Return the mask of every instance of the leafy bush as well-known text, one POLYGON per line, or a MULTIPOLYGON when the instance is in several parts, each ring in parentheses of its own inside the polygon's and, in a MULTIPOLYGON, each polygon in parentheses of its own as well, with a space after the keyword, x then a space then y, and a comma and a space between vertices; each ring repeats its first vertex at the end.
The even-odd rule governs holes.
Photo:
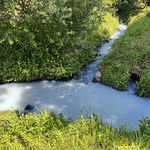
POLYGON ((128 23, 131 17, 135 16, 140 12, 141 12, 145 5, 144 5, 143 1, 139 0, 117 0, 115 4, 115 6, 117 9, 117 14, 120 18, 121 21, 125 23, 128 23))
POLYGON ((96 47, 97 46, 101 45, 104 40, 108 40, 111 35, 113 35, 114 32, 117 31, 119 24, 118 18, 114 17, 110 12, 106 12, 101 21, 102 21, 101 25, 100 23, 97 29, 93 31, 91 41, 92 39, 92 43, 95 43, 96 47))
MULTIPOLYGON (((0 78, 1 82, 23 81, 27 81, 39 79, 55 79, 68 78, 79 72, 83 66, 90 62, 94 57, 94 52, 96 47, 101 44, 104 39, 110 34, 104 35, 103 28, 99 29, 102 23, 102 18, 105 13, 101 0, 92 0, 94 1, 86 0, 81 1, 79 0, 43 0, 45 1, 29 0, 13 0, 11 1, 2 1, 1 5, 0 16, 1 19, 0 24, 0 71, 0 78), (100 31, 103 34, 99 34, 100 31), (94 39, 96 36, 96 40, 94 39)), ((114 20, 118 23, 117 19, 114 20)), ((114 26, 114 31, 116 28, 114 26)), ((108 29, 104 29, 107 31, 108 29)))

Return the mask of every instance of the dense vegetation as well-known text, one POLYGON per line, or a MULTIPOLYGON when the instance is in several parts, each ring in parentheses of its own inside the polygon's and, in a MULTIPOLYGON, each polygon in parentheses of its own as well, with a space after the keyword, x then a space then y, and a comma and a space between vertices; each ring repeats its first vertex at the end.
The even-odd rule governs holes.
POLYGON ((148 0, 115 0, 113 4, 117 11, 116 12, 116 13, 119 17, 120 21, 124 23, 128 23, 129 22, 131 17, 135 16, 145 8, 145 7, 150 6, 150 1, 148 0))
POLYGON ((87 118, 81 117, 75 121, 68 118, 64 118, 62 114, 57 115, 57 116, 53 113, 43 112, 39 114, 28 115, 24 116, 22 114, 19 118, 15 113, 7 112, 7 117, 4 118, 0 117, 0 149, 3 150, 7 149, 8 150, 39 149, 47 150, 49 149, 58 150, 62 150, 66 149, 71 150, 92 150, 96 149, 115 150, 121 149, 146 150, 150 149, 150 122, 148 118, 143 120, 139 125, 139 130, 136 131, 128 130, 123 125, 119 130, 110 126, 102 121, 99 116, 94 114, 87 118))
POLYGON ((96 48, 113 33, 115 32, 118 27, 118 19, 113 16, 109 7, 109 12, 107 12, 108 8, 107 2, 103 4, 101 0, 82 0, 82 4, 80 0, 13 0, 9 1, 1 1, 0 6, 0 69, 0 78, 1 82, 12 82, 27 81, 39 79, 59 79, 68 78, 79 72, 83 66, 93 60, 96 48))
MULTIPOLYGON (((94 58, 96 47, 109 38, 118 28, 118 19, 114 16, 116 9, 121 21, 126 22, 130 20, 129 27, 126 34, 114 44, 113 48, 110 54, 105 58, 101 68, 102 75, 101 82, 114 88, 121 90, 126 90, 128 81, 133 73, 140 75, 140 80, 137 85, 136 93, 141 96, 150 96, 150 50, 149 46, 150 42, 149 38, 150 32, 150 14, 145 12, 135 17, 145 6, 150 5, 149 0, 102 0, 72 0, 12 0, 8 1, 0 0, 0 80, 2 83, 7 82, 12 82, 27 81, 39 79, 58 79, 69 78, 80 71, 83 66, 90 62, 94 58)), ((127 130, 123 125, 120 129, 114 128, 103 122, 99 116, 93 114, 91 117, 85 118, 83 116, 75 121, 65 117, 61 114, 57 115, 53 113, 43 112, 38 114, 24 115, 19 116, 14 112, 5 111, 0 113, 0 149, 16 150, 31 149, 54 149, 58 150, 67 149, 87 150, 102 149, 108 150, 123 149, 150 149, 150 121, 148 117, 140 122, 138 131, 127 130)))
POLYGON ((129 26, 125 35, 118 40, 117 40, 113 46, 112 50, 109 55, 105 58, 103 62, 100 70, 102 74, 101 78, 101 82, 114 88, 121 90, 127 90, 127 84, 132 74, 134 74, 138 75, 140 79, 141 80, 137 82, 136 94, 140 95, 138 96, 150 97, 150 46, 149 48, 150 40, 150 31, 149 29, 150 25, 150 21, 149 8, 148 10, 144 10, 144 12, 135 17, 132 18, 129 24, 129 26))

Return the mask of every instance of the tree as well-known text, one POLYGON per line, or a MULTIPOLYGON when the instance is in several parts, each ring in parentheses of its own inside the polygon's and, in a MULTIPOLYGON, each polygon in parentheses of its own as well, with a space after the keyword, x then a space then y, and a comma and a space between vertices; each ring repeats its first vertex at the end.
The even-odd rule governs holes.
POLYGON ((122 22, 127 23, 129 21, 130 17, 131 17, 138 14, 141 10, 143 8, 143 4, 141 0, 117 0, 116 5, 115 3, 115 7, 118 9, 117 14, 118 15, 119 15, 121 21, 124 21, 122 22))

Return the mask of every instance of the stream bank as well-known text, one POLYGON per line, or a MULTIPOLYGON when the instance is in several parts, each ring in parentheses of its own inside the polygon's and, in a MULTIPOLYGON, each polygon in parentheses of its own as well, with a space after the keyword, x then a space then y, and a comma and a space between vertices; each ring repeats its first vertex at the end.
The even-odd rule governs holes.
POLYGON ((101 75, 99 81, 104 84, 113 88, 120 90, 127 90, 128 88, 128 81, 131 79, 135 80, 137 86, 135 92, 138 96, 145 97, 150 97, 150 49, 149 45, 150 41, 149 35, 150 37, 150 32, 149 28, 150 24, 150 18, 147 13, 149 12, 145 11, 143 12, 137 16, 132 18, 129 24, 129 26, 125 35, 115 42, 112 48, 112 49, 111 53, 107 55, 107 56, 102 63, 99 71, 100 71, 101 75))

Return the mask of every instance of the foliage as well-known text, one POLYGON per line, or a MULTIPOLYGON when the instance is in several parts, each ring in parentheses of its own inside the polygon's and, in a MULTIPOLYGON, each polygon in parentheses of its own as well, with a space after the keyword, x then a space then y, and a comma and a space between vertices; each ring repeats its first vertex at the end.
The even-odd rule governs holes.
POLYGON ((129 80, 132 73, 134 73, 139 74, 140 78, 140 80, 137 84, 136 94, 140 96, 146 97, 150 97, 150 67, 149 69, 150 63, 150 49, 149 44, 150 42, 149 37, 150 33, 149 29, 150 23, 150 18, 147 14, 147 10, 138 16, 133 18, 129 24, 129 26, 125 35, 115 42, 113 46, 112 51, 105 57, 100 70, 102 74, 101 78, 101 82, 114 88, 121 90, 126 90, 128 81, 129 80))
POLYGON ((131 17, 136 16, 139 12, 143 11, 142 10, 145 6, 147 2, 143 0, 117 0, 115 4, 114 2, 114 5, 117 9, 117 14, 120 18, 120 22, 121 21, 125 23, 128 23, 129 22, 131 17))
POLYGON ((150 68, 148 69, 146 69, 141 76, 141 78, 138 84, 138 86, 136 90, 136 93, 140 96, 150 97, 150 68))
POLYGON ((150 1, 148 0, 144 0, 142 1, 146 6, 150 6, 150 1))
POLYGON ((102 23, 99 25, 97 29, 93 31, 92 36, 92 43, 95 43, 95 45, 99 46, 99 43, 101 43, 101 45, 104 40, 108 40, 111 35, 113 35, 114 32, 117 31, 119 24, 118 18, 114 17, 110 12, 106 12, 106 13, 102 19, 102 23))
POLYGON ((150 125, 150 119, 147 117, 142 120, 140 120, 139 129, 140 133, 143 137, 143 140, 146 142, 144 143, 148 143, 150 140, 150 127, 149 129, 150 125))
MULTIPOLYGON (((104 39, 111 35, 106 27, 104 33, 103 28, 100 28, 101 24, 105 25, 102 20, 106 13, 106 11, 103 7, 101 0, 92 0, 94 1, 86 0, 81 1, 79 0, 38 0, 17 0, 5 1, 1 0, 0 3, 1 10, 0 11, 0 50, 0 78, 1 82, 10 82, 27 81, 39 79, 57 79, 68 78, 79 72, 83 66, 93 60, 94 56, 94 52, 97 46, 101 44, 104 40, 104 39), (106 37, 105 33, 107 32, 108 32, 106 37)), ((118 24, 118 20, 113 17, 109 17, 117 24, 118 24)), ((113 26, 113 33, 117 28, 113 26)), ((105 23, 111 22, 111 20, 105 23)))
POLYGON ((118 129, 114 128, 103 122, 101 118, 97 114, 93 114, 89 117, 85 119, 83 115, 75 121, 65 117, 61 114, 56 115, 56 114, 44 111, 39 114, 29 114, 25 116, 21 115, 19 118, 15 115, 11 115, 9 122, 4 122, 0 121, 0 149, 22 150, 26 149, 41 149, 45 150, 50 149, 58 149, 56 150, 68 149, 72 150, 74 149, 83 150, 91 149, 89 150, 97 149, 95 150, 102 149, 108 150, 123 149, 145 149, 145 150, 150 148, 149 138, 149 129, 150 127, 149 120, 142 120, 140 126, 140 131, 127 130, 124 125, 118 129))
MULTIPOLYGON (((101 72, 102 70, 102 73, 101 82, 105 84, 106 85, 108 85, 113 88, 120 90, 127 90, 127 84, 130 77, 129 73, 129 69, 128 65, 120 63, 118 60, 113 62, 113 66, 111 63, 110 65, 110 61, 107 61, 105 58, 105 62, 104 60, 103 65, 106 67, 102 67, 101 72)), ((119 56, 118 54, 116 57, 119 56)))

